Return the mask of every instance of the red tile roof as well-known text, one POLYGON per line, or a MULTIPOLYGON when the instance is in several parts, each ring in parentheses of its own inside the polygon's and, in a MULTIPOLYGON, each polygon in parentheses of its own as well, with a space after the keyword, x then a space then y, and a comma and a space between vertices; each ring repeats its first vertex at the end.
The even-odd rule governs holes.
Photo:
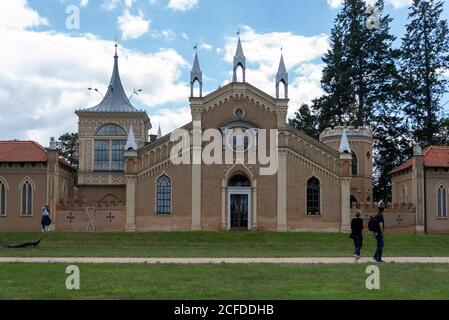
POLYGON ((47 162, 48 154, 47 150, 39 144, 33 141, 21 141, 15 140, 13 141, 0 141, 0 162, 47 162))
MULTIPOLYGON (((430 146, 423 151, 424 163, 425 167, 442 168, 449 168, 449 146, 430 146)), ((410 159, 405 162, 390 172, 388 173, 391 174, 402 171, 408 169, 412 167, 412 160, 410 159)))

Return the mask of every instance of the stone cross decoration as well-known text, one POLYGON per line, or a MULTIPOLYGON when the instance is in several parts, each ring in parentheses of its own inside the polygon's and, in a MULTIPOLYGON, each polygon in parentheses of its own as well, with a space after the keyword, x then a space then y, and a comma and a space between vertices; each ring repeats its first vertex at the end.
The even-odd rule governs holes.
POLYGON ((404 219, 400 216, 402 215, 398 215, 396 219, 396 222, 399 226, 404 219))
POLYGON ((110 211, 109 213, 106 217, 107 220, 111 223, 112 223, 112 220, 115 219, 115 215, 114 217, 110 211))
POLYGON ((70 224, 72 223, 75 218, 75 217, 71 211, 69 214, 69 216, 65 217, 68 219, 70 224))

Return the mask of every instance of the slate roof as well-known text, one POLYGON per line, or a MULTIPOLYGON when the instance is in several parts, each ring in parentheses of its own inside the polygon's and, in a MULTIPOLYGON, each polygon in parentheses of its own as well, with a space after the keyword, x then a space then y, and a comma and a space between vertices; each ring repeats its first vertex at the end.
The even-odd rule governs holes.
POLYGON ((85 109, 79 111, 86 112, 139 112, 131 103, 125 93, 120 77, 118 62, 117 50, 114 57, 114 64, 113 71, 109 86, 106 94, 101 102, 97 105, 91 108, 85 109))

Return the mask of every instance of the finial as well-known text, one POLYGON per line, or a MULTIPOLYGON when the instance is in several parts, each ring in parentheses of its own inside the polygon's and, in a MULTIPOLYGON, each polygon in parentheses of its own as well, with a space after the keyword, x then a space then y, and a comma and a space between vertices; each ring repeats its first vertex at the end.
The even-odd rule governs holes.
POLYGON ((118 57, 118 40, 116 36, 115 41, 115 57, 118 57))
POLYGON ((198 43, 196 43, 193 48, 197 53, 198 47, 198 43))
POLYGON ((237 32, 237 36, 240 36, 240 28, 238 28, 237 32))

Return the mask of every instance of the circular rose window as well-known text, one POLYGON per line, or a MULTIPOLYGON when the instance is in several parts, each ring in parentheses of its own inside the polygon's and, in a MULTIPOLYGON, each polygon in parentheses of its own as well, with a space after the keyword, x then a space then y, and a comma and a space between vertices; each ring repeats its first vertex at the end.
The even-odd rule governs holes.
POLYGON ((238 107, 234 109, 234 116, 238 119, 240 119, 244 117, 245 116, 245 112, 242 108, 238 107))

